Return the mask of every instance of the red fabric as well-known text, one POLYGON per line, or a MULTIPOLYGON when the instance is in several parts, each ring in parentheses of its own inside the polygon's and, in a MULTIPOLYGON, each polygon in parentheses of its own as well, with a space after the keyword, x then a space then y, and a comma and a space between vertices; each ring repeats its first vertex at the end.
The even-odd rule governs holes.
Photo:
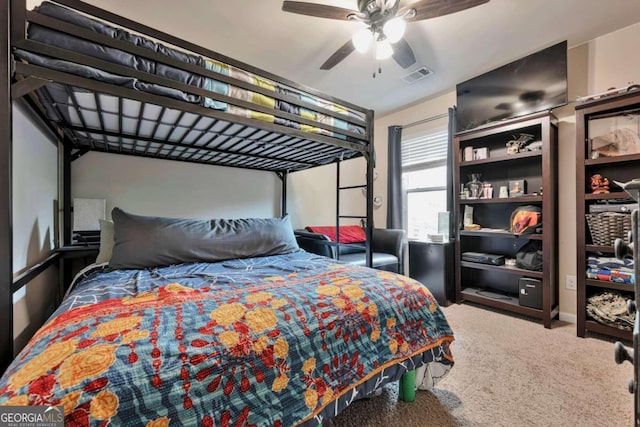
MULTIPOLYGON (((366 235, 364 229, 356 225, 351 226, 339 226, 339 237, 340 243, 360 243, 366 241, 366 235)), ((336 242, 336 226, 307 226, 305 230, 315 233, 323 234, 329 237, 331 241, 336 242)))

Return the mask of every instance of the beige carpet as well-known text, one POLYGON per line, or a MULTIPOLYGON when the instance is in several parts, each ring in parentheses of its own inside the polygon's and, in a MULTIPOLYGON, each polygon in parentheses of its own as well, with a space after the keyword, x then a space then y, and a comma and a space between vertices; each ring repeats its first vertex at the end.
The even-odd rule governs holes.
POLYGON ((454 305, 444 309, 456 337, 452 350, 456 364, 446 378, 433 391, 418 391, 416 401, 411 404, 397 401, 397 386, 388 384, 381 396, 356 402, 334 420, 335 427, 354 427, 505 426, 633 426, 633 400, 627 389, 627 380, 633 376, 632 364, 615 365, 612 342, 594 338, 580 338, 576 337, 575 325, 557 321, 550 330, 535 322, 468 305, 454 305))

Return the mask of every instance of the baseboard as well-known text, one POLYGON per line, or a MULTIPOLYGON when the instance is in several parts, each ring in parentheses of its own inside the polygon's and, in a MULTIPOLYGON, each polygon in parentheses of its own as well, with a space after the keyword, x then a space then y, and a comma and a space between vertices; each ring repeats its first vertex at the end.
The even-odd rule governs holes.
POLYGON ((577 316, 574 314, 570 313, 566 313, 560 312, 559 315, 559 320, 571 323, 577 323, 577 316))

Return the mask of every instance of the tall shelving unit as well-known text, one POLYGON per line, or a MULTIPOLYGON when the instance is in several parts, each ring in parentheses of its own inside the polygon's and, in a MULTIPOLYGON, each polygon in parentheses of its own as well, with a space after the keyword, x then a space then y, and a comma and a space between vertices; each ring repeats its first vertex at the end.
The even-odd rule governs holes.
POLYGON ((457 303, 467 301, 524 315, 541 320, 546 328, 550 328, 552 319, 558 315, 557 256, 557 149, 558 130, 555 117, 547 111, 507 121, 480 129, 457 134, 454 140, 455 198, 455 219, 457 226, 455 249, 456 271, 455 287, 457 303), (464 261, 460 257, 463 252, 482 252, 503 255, 507 258, 514 258, 517 251, 531 240, 540 242, 543 253, 543 271, 533 271, 505 265, 500 266, 464 261), (541 207, 543 224, 541 233, 516 236, 508 231, 511 215, 514 209, 523 205, 533 205, 541 207), (533 308, 519 304, 519 282, 522 277, 540 280, 542 284, 542 309, 533 308), (462 199, 459 190, 468 181, 467 175, 481 173, 481 181, 492 184, 494 194, 492 198, 462 199), (533 141, 541 144, 540 150, 507 154, 506 143, 521 133, 533 135, 533 141), (499 187, 508 186, 509 180, 526 180, 527 190, 524 195, 517 197, 499 198, 499 187), (462 229, 464 205, 474 206, 474 222, 484 227, 478 231, 462 229), (463 152, 467 147, 488 149, 488 157, 480 160, 463 160, 463 152))
MULTIPOLYGON (((586 278, 587 258, 592 254, 614 257, 614 249, 612 245, 594 245, 585 215, 589 212, 589 205, 610 201, 628 199, 629 195, 613 184, 613 181, 625 182, 635 178, 640 178, 640 153, 606 157, 592 155, 591 140, 602 132, 602 126, 594 127, 591 132, 590 127, 597 121, 620 119, 624 123, 631 115, 635 115, 637 122, 640 115, 640 90, 619 95, 609 96, 575 106, 576 122, 576 203, 577 251, 577 336, 584 337, 591 332, 629 341, 632 341, 632 332, 619 329, 597 322, 587 316, 587 301, 590 296, 606 290, 614 290, 629 298, 633 298, 633 285, 586 278), (593 194, 590 187, 590 177, 595 174, 600 174, 610 181, 610 193, 593 194)), ((615 123, 610 123, 611 129, 615 130, 615 123)), ((633 131, 640 132, 639 128, 633 131)))

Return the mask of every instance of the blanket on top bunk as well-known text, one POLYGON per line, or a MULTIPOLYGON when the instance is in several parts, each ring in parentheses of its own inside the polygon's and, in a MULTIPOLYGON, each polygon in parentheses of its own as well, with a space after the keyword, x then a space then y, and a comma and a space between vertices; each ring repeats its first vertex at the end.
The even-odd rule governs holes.
POLYGON ((62 405, 68 426, 108 423, 115 425, 172 425, 315 426, 345 408, 348 404, 419 366, 426 366, 424 384, 433 385, 446 374, 454 363, 448 346, 454 339, 443 313, 426 287, 408 277, 342 263, 300 251, 284 255, 219 262, 186 264, 143 270, 111 270, 97 266, 82 277, 47 324, 33 338, 0 380, 0 405, 62 405))
MULTIPOLYGON (((364 114, 264 78, 232 66, 171 48, 80 14, 70 9, 48 2, 44 2, 36 8, 37 12, 93 31, 99 34, 123 41, 178 61, 231 77, 276 94, 283 94, 306 103, 311 108, 305 108, 277 98, 242 88, 199 74, 174 67, 144 57, 53 30, 38 24, 30 24, 28 30, 29 39, 121 65, 240 100, 246 101, 277 111, 281 111, 358 134, 364 135, 366 119, 364 114), (344 116, 344 120, 313 110, 313 106, 324 108, 344 116)), ((340 133, 236 105, 206 97, 148 83, 143 83, 133 77, 126 77, 128 86, 145 91, 171 97, 240 116, 256 119, 305 131, 351 141, 357 140, 340 133)), ((121 77, 87 66, 18 50, 16 54, 20 59, 43 66, 111 83, 122 84, 121 77)))

